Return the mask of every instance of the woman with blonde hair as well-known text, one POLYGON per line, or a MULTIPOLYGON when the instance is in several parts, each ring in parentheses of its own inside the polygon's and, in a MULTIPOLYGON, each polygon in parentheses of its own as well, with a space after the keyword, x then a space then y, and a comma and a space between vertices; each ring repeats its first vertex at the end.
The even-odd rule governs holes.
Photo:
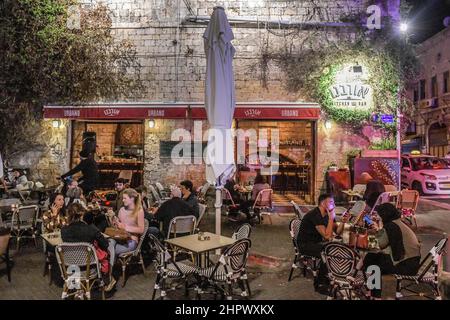
MULTIPOLYGON (((137 246, 140 236, 144 231, 144 211, 142 207, 141 198, 139 194, 136 190, 130 188, 123 191, 123 206, 118 213, 118 217, 114 217, 114 224, 117 228, 125 231, 130 234, 130 239, 124 243, 119 243, 113 240, 114 249, 110 259, 111 265, 114 265, 115 257, 121 254, 135 250, 137 246)), ((111 290, 111 286, 115 285, 115 279, 109 287, 108 285, 107 291, 111 290)))

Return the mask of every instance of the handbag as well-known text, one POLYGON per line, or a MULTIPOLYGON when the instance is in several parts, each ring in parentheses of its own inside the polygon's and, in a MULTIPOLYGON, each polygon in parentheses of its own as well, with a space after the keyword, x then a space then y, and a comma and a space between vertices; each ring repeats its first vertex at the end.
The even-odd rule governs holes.
POLYGON ((126 242, 131 239, 131 238, 130 234, 126 231, 124 230, 111 227, 107 227, 104 233, 115 240, 119 242, 126 242))
POLYGON ((109 270, 109 262, 108 257, 109 255, 107 251, 102 250, 99 246, 97 241, 94 241, 94 246, 96 250, 96 254, 99 261, 101 267, 101 271, 103 274, 107 274, 109 270))
POLYGON ((360 228, 354 227, 350 230, 349 239, 349 245, 356 248, 361 249, 368 249, 369 245, 368 234, 367 229, 363 228, 360 228))

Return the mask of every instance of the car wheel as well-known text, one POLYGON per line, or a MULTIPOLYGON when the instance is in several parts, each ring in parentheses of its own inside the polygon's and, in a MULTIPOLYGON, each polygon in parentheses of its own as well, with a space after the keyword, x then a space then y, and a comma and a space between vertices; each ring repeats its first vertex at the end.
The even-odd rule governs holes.
POLYGON ((416 181, 414 181, 412 185, 412 189, 418 191, 420 196, 423 196, 424 194, 422 186, 420 182, 416 181))

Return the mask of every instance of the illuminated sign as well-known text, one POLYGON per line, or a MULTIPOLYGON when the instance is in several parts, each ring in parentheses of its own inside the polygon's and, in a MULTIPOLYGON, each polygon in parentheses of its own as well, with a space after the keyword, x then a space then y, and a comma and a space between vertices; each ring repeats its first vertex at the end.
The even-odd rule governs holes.
POLYGON ((104 115, 110 117, 118 116, 120 114, 120 110, 119 109, 115 109, 111 108, 109 109, 105 109, 104 111, 104 115))
POLYGON ((394 117, 394 115, 390 114, 377 114, 377 113, 372 115, 372 121, 375 123, 380 122, 386 124, 393 124, 395 120, 394 117))
POLYGON ((333 85, 329 88, 331 96, 333 100, 333 105, 335 108, 348 109, 354 109, 364 110, 373 108, 373 100, 372 87, 367 83, 368 77, 366 68, 357 64, 346 64, 336 75, 333 85))
POLYGON ((257 117, 261 114, 261 110, 257 109, 247 109, 246 111, 245 109, 245 113, 244 111, 246 117, 257 117))
POLYGON ((64 110, 64 117, 80 117, 80 110, 76 110, 66 109, 68 110, 64 110))

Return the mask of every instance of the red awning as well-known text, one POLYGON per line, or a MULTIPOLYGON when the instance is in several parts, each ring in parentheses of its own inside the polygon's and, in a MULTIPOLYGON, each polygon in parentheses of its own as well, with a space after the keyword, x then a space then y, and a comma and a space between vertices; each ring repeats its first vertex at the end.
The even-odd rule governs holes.
MULTIPOLYGON (((183 119, 187 118, 198 119, 206 119, 206 112, 202 104, 183 104, 114 104, 104 105, 72 106, 44 106, 44 118, 50 119, 55 118, 77 119, 84 120, 121 120, 162 118, 169 119, 183 119)), ((320 115, 320 106, 312 103, 237 103, 235 111, 234 118, 237 119, 298 120, 317 120, 320 115)))

